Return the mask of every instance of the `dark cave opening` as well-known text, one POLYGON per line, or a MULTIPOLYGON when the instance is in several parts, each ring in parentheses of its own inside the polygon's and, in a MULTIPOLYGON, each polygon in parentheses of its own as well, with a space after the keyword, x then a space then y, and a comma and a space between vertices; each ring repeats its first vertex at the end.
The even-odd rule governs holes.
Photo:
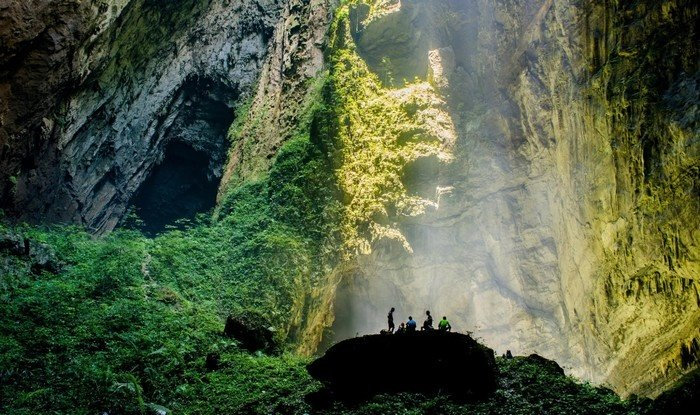
POLYGON ((125 218, 125 225, 139 229, 148 236, 153 236, 171 227, 181 227, 181 219, 193 219, 199 213, 209 212, 215 205, 217 193, 228 149, 227 131, 234 118, 233 103, 237 95, 231 87, 210 79, 194 77, 183 84, 166 118, 172 121, 162 127, 164 148, 157 164, 152 167, 149 176, 141 185, 132 200, 130 210, 138 218, 134 223, 133 216, 125 218))
POLYGON ((208 211, 214 207, 219 183, 219 178, 212 177, 208 174, 210 158, 206 153, 196 150, 189 145, 179 142, 173 142, 167 147, 163 161, 154 168, 150 176, 143 184, 133 201, 134 211, 141 221, 139 227, 144 234, 152 236, 164 230, 170 225, 176 225, 179 219, 193 219, 198 213, 208 211))

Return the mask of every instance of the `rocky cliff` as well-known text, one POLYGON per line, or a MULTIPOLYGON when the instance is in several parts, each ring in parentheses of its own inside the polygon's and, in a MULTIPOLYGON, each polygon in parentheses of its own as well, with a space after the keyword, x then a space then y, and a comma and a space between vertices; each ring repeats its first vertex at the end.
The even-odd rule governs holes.
POLYGON ((233 118, 233 105, 249 95, 258 77, 280 17, 292 2, 266 1, 235 2, 214 0, 190 0, 179 2, 148 0, 83 1, 11 2, 1 10, 3 23, 2 84, 2 170, 3 207, 22 218, 37 221, 82 223, 97 232, 110 231, 121 219, 139 191, 152 178, 151 187, 171 187, 172 200, 198 198, 202 190, 191 184, 157 182, 157 166, 169 169, 165 159, 176 158, 173 164, 201 172, 202 180, 212 182, 211 206, 223 171, 228 145, 225 134, 233 118), (176 193, 186 187, 191 193, 176 193))
POLYGON ((698 365, 700 314, 699 282, 700 150, 698 119, 698 5, 689 0, 623 2, 474 0, 379 0, 349 3, 331 16, 332 1, 131 0, 10 2, 0 7, 0 119, 2 207, 12 215, 35 221, 81 223, 99 233, 113 229, 133 206, 142 217, 173 219, 206 209, 238 187, 267 173, 283 143, 292 137, 300 124, 310 125, 313 140, 332 162, 343 208, 338 230, 342 241, 297 301, 293 338, 303 352, 312 352, 322 342, 380 329, 386 311, 394 305, 402 317, 429 309, 436 315, 448 315, 456 330, 473 332, 498 351, 541 354, 590 379, 611 384, 618 392, 654 395, 698 365), (165 215, 159 214, 182 199, 190 202, 165 215), (322 97, 315 94, 317 77, 326 80, 322 97), (159 191, 165 204, 148 199, 159 191))
POLYGON ((334 332, 337 339, 377 330, 391 305, 407 316, 429 310, 448 315, 458 328, 475 332, 498 350, 512 349, 518 353, 537 352, 557 359, 579 375, 611 385, 621 393, 655 394, 697 366, 700 313, 698 291, 698 166, 696 6, 688 2, 640 2, 630 5, 543 1, 539 3, 387 1, 353 5, 336 36, 345 40, 330 47, 347 51, 337 57, 342 64, 331 68, 344 110, 339 113, 341 150, 338 181, 347 198, 346 233, 354 259, 337 279, 334 332), (348 84, 361 85, 368 70, 381 85, 371 84, 359 92, 348 84), (356 79, 346 85, 336 79, 346 70, 356 79), (422 119, 418 128, 408 120, 422 119))

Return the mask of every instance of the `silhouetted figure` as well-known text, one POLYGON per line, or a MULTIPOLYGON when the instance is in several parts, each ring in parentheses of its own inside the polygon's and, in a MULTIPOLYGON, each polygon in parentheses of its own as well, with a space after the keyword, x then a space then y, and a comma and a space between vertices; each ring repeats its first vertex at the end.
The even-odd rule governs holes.
POLYGON ((393 312, 395 311, 394 307, 392 307, 389 312, 387 316, 388 322, 388 329, 389 333, 393 333, 395 328, 393 316, 393 312))
POLYGON ((513 359, 513 356, 510 350, 507 350, 506 354, 506 358, 509 359, 513 359))
POLYGON ((447 316, 443 316, 442 320, 439 323, 438 328, 440 331, 449 332, 451 331, 451 326, 446 317, 447 316))
POLYGON ((422 328, 421 326, 421 331, 425 330, 427 331, 434 330, 433 323, 433 319, 431 315, 429 309, 426 313, 427 317, 423 324, 422 328))
POLYGON ((406 332, 408 333, 412 333, 416 331, 417 325, 416 321, 414 320, 413 320, 412 316, 409 316, 406 325, 406 332))
POLYGON ((395 334, 405 334, 406 332, 406 327, 404 323, 402 322, 401 322, 399 327, 395 332, 395 334))

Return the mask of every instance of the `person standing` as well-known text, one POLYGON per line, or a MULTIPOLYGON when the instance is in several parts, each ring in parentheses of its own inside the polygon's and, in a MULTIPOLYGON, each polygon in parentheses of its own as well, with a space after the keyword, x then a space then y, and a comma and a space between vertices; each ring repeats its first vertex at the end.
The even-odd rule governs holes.
POLYGON ((393 311, 394 313, 395 309, 396 308, 392 307, 389 312, 387 316, 388 322, 388 329, 389 333, 393 333, 395 328, 393 316, 393 311))
POLYGON ((427 310, 426 313, 426 319, 424 322, 422 328, 421 326, 421 331, 425 330, 428 331, 434 330, 433 325, 433 319, 431 315, 429 310, 427 310))

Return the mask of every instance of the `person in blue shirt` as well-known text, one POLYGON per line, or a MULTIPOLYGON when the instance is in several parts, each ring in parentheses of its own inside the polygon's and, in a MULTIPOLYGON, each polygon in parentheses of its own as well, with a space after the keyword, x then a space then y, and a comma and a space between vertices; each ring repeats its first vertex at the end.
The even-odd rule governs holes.
POLYGON ((410 333, 413 332, 415 332, 417 327, 417 324, 415 320, 413 320, 412 316, 409 316, 406 325, 406 331, 410 333))

